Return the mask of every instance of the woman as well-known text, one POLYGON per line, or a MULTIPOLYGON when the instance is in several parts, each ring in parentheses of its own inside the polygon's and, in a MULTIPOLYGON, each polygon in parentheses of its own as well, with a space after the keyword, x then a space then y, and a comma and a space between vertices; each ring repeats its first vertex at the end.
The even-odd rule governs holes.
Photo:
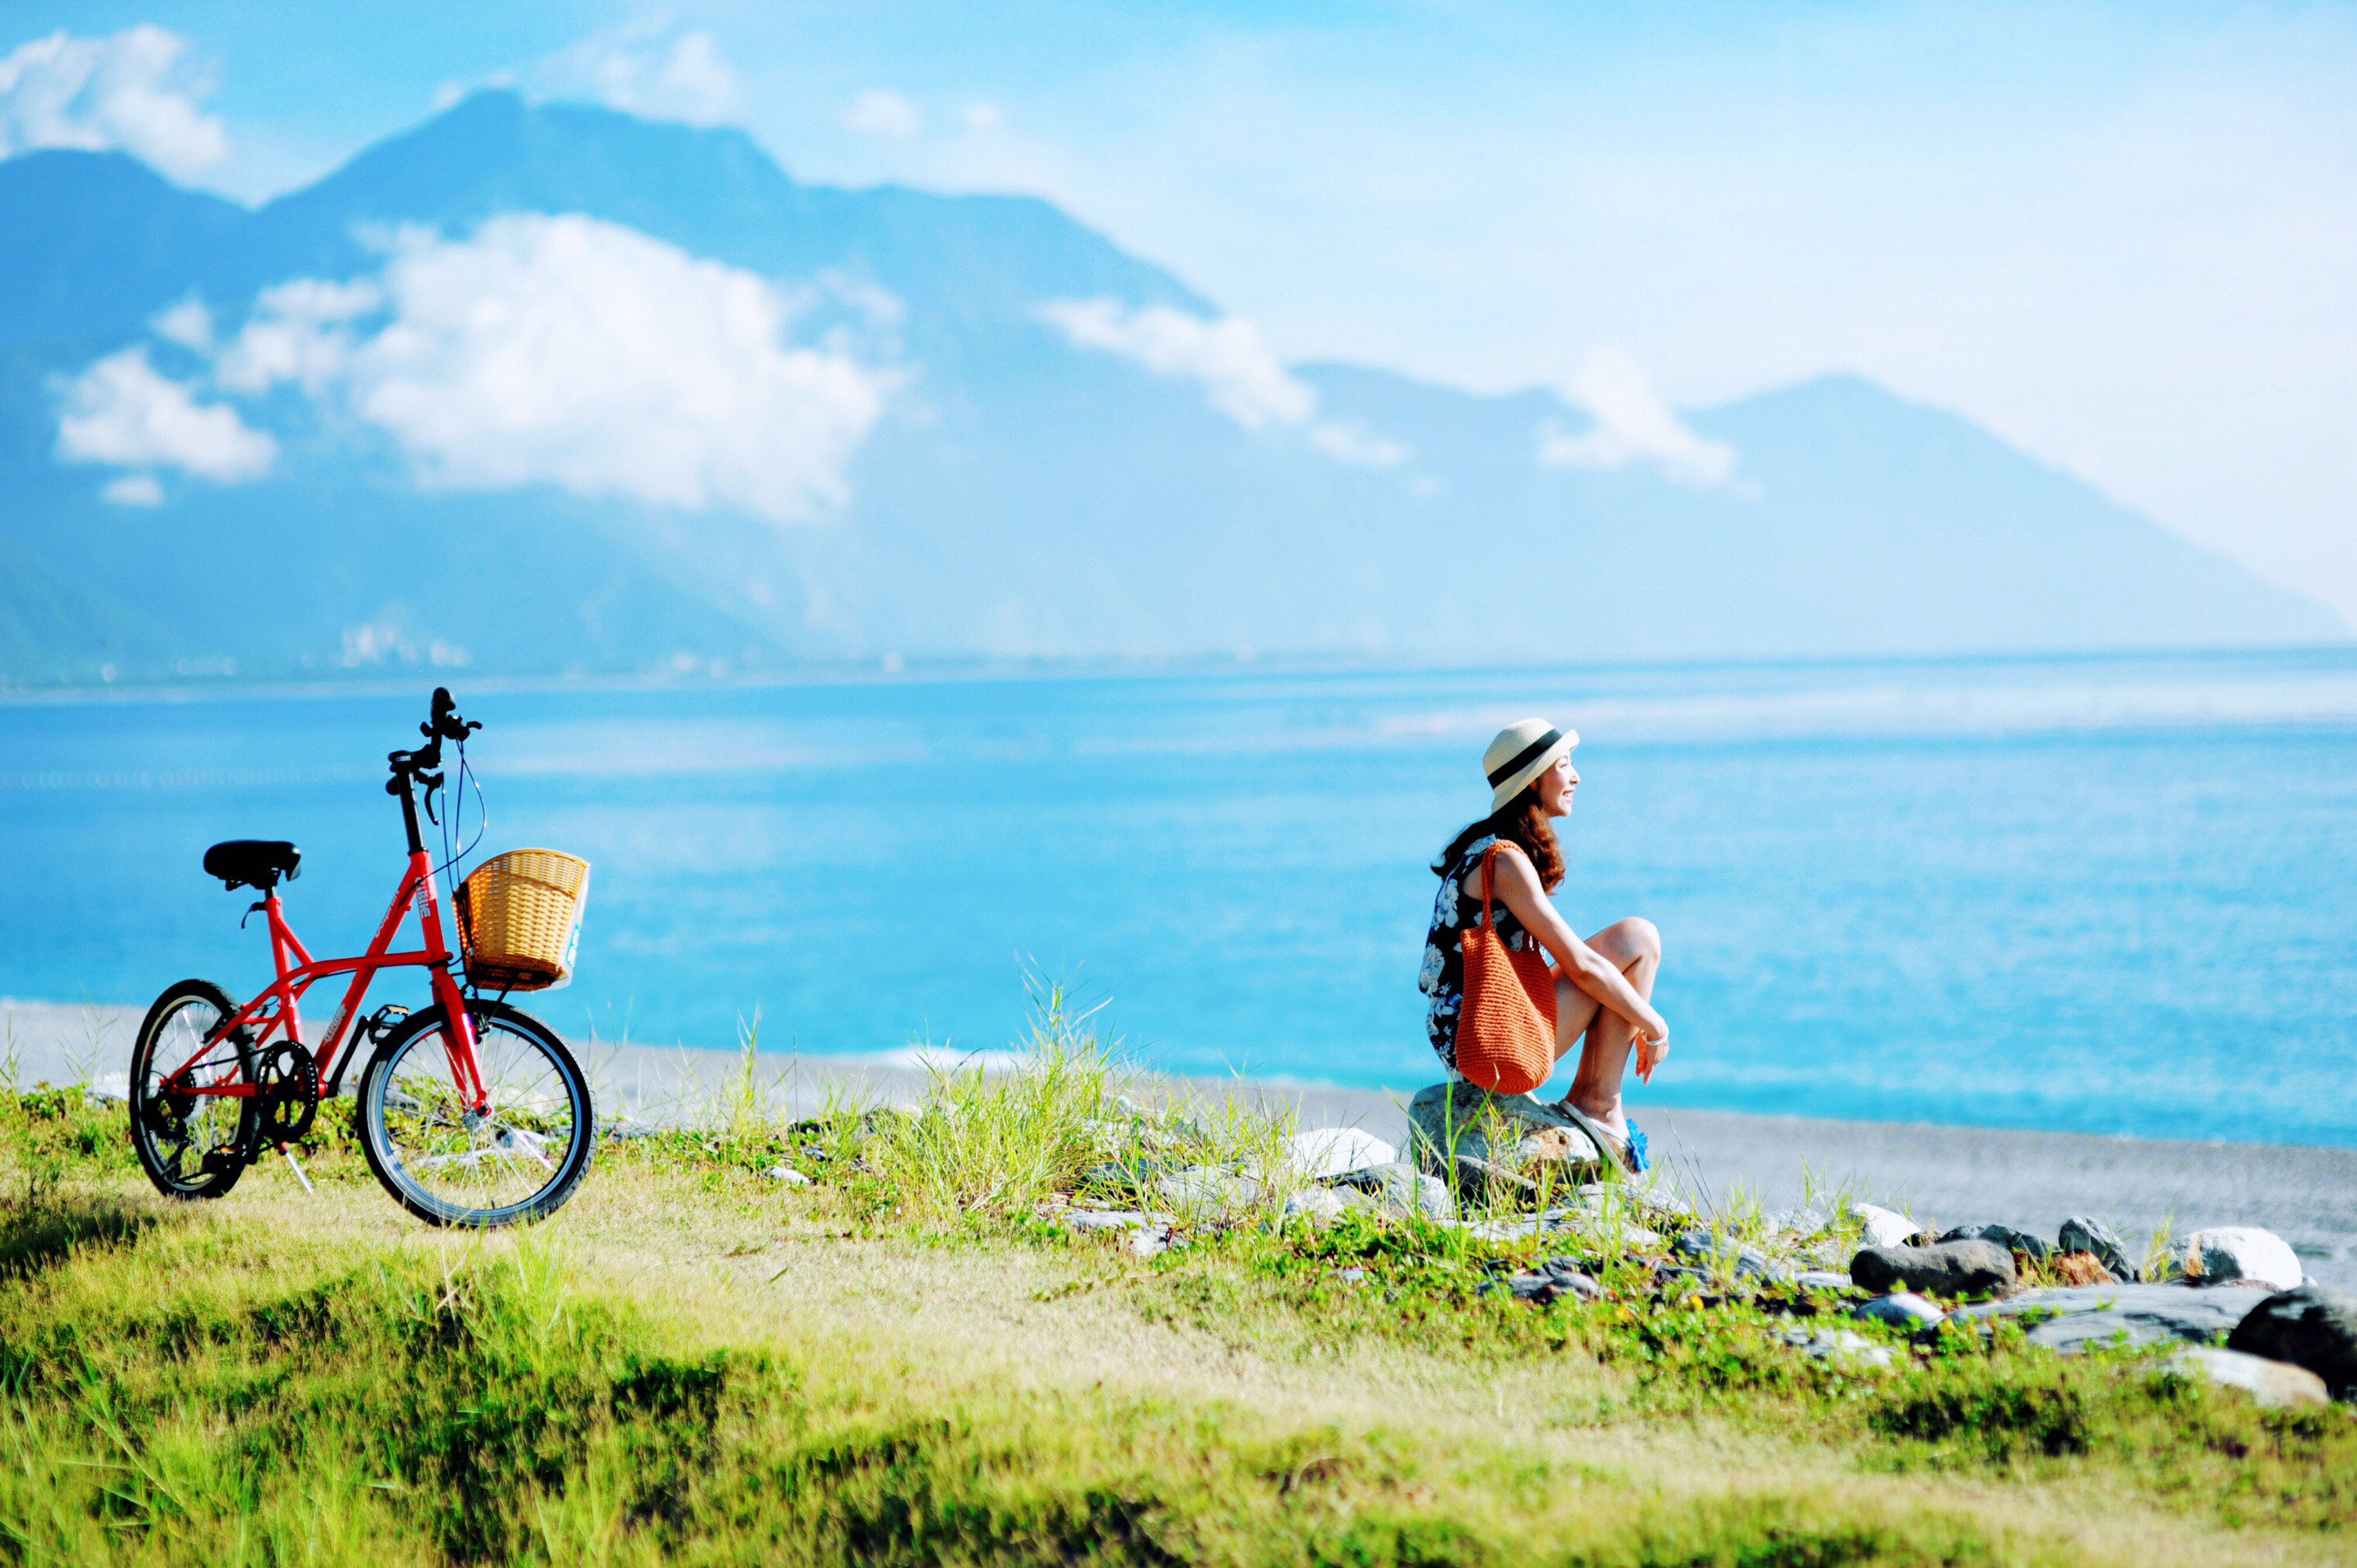
POLYGON ((1578 778, 1570 756, 1579 738, 1534 717, 1509 725, 1487 747, 1482 765, 1493 791, 1491 814, 1462 830, 1431 866, 1442 881, 1425 953, 1420 986, 1430 998, 1427 1035, 1454 1080, 1456 1033, 1465 989, 1461 933, 1482 921, 1481 861, 1493 843, 1501 845, 1492 864, 1494 924, 1506 947, 1525 951, 1534 937, 1555 961, 1557 1060, 1584 1038, 1577 1071, 1560 1109, 1632 1173, 1648 1165, 1644 1136, 1622 1109, 1620 1086, 1633 1044, 1639 1079, 1647 1080, 1668 1052, 1668 1026, 1649 1002, 1661 962, 1660 933, 1648 919, 1624 918, 1582 941, 1565 922, 1547 897, 1564 880, 1564 862, 1551 820, 1569 815, 1578 778))

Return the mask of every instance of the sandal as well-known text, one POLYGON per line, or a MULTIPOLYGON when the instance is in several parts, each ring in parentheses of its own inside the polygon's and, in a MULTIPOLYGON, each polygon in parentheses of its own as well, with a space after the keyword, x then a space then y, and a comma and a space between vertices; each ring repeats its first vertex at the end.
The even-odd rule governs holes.
POLYGON ((1590 1138, 1597 1147, 1631 1175, 1641 1175, 1651 1167, 1647 1141, 1633 1119, 1627 1119, 1628 1133, 1625 1139, 1613 1133, 1602 1124, 1580 1111, 1566 1099, 1553 1107, 1576 1122, 1590 1138))

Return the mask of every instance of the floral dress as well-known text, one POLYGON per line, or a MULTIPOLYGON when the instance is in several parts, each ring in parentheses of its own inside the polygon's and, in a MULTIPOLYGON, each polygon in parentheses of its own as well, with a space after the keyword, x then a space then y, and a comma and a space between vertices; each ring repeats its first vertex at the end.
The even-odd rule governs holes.
MULTIPOLYGON (((1428 998, 1427 1036, 1453 1080, 1457 1076, 1455 1050, 1457 1029, 1464 997, 1464 961, 1461 949, 1461 932, 1480 924, 1483 912, 1480 897, 1460 892, 1469 875, 1477 885, 1480 860, 1498 837, 1491 834, 1474 841, 1450 864, 1442 878, 1426 941, 1419 985, 1428 998)), ((1534 940, 1501 899, 1492 899, 1492 917, 1498 933, 1509 950, 1526 950, 1534 940)))

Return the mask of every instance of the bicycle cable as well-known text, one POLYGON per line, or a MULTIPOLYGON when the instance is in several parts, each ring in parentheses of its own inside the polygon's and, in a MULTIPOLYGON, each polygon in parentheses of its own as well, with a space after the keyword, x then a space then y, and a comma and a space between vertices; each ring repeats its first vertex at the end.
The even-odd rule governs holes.
POLYGON ((454 906, 460 880, 456 869, 479 844, 488 830, 488 806, 479 783, 468 760, 464 740, 456 742, 458 760, 457 785, 447 793, 448 804, 441 826, 444 859, 435 871, 446 879, 454 906), (453 847, 463 833, 463 816, 467 788, 472 785, 478 807, 478 825, 474 837, 460 847, 453 847))

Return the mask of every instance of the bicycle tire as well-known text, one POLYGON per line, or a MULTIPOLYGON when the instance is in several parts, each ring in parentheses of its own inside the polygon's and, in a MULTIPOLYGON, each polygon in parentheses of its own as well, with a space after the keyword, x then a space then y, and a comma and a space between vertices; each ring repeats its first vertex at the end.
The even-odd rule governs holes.
MULTIPOLYGON (((144 1170, 159 1193, 182 1200, 213 1199, 228 1194, 253 1157, 256 1127, 254 1102, 249 1098, 158 1096, 149 1076, 178 1070, 238 1009, 238 1004, 217 983, 189 978, 167 988, 151 1006, 135 1041, 128 1077, 131 1143, 144 1170), (198 1007, 211 1010, 211 1021, 199 1023, 193 1013, 198 1007), (170 1040, 162 1069, 156 1067, 158 1046, 170 1040), (186 1168, 192 1151, 198 1155, 198 1169, 186 1168)), ((234 1054, 238 1079, 253 1081, 253 1052, 242 1036, 222 1043, 234 1054)))
POLYGON ((595 1142, 595 1112, 587 1080, 562 1038, 534 1017, 506 1004, 479 1001, 468 1004, 492 1101, 491 1115, 470 1123, 461 1112, 440 1036, 447 1013, 439 1004, 412 1015, 382 1042, 363 1070, 357 1090, 362 1150, 380 1184, 412 1215, 437 1226, 486 1229, 547 1217, 569 1199, 588 1170, 595 1142))

